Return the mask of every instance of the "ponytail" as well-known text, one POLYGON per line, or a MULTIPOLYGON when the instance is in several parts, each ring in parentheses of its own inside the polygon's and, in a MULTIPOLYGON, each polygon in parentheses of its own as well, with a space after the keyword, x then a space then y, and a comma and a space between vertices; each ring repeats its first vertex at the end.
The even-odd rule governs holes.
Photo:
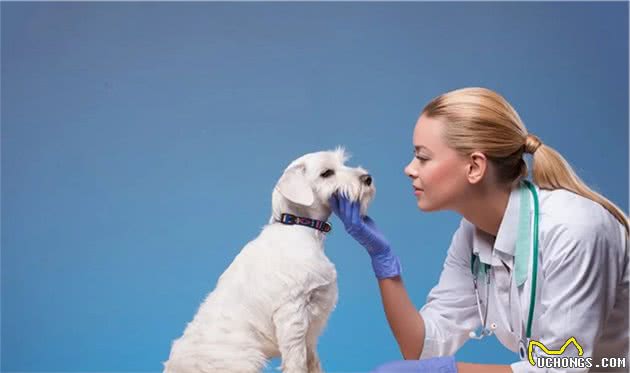
POLYGON ((627 217, 622 210, 609 200, 600 194, 592 190, 579 178, 570 165, 556 150, 540 142, 538 138, 528 134, 525 145, 525 151, 532 154, 532 176, 534 183, 542 189, 565 189, 589 199, 598 203, 608 210, 625 228, 627 235, 629 231, 629 225, 627 217))

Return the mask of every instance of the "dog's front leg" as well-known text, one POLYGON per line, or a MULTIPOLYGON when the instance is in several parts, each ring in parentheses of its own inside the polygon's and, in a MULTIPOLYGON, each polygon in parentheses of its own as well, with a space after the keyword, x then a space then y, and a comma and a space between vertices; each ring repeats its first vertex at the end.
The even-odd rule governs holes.
POLYGON ((282 363, 281 367, 284 373, 304 373, 308 372, 307 359, 307 349, 306 336, 309 322, 305 304, 301 302, 291 302, 282 306, 274 313, 273 318, 276 330, 276 335, 281 355, 282 363))
POLYGON ((323 373, 320 361, 316 349, 316 345, 313 343, 307 343, 307 361, 308 373, 323 373))

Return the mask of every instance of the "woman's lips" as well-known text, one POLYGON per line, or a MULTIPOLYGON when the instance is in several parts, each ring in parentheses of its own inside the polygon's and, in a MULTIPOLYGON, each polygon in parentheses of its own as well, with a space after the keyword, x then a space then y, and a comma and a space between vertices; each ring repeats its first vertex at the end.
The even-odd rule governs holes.
POLYGON ((415 195, 419 195, 423 193, 424 192, 423 189, 418 188, 414 186, 414 193, 415 195))

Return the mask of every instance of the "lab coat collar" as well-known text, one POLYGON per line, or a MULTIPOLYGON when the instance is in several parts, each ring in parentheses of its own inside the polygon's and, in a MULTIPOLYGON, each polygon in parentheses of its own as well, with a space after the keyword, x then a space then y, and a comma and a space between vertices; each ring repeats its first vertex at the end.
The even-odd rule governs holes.
POLYGON ((507 206, 498 231, 496 238, 489 234, 475 227, 473 237, 473 252, 478 255, 481 262, 488 264, 492 264, 492 248, 505 254, 512 257, 514 256, 517 238, 519 220, 520 200, 520 187, 523 183, 518 183, 513 188, 510 193, 507 206))

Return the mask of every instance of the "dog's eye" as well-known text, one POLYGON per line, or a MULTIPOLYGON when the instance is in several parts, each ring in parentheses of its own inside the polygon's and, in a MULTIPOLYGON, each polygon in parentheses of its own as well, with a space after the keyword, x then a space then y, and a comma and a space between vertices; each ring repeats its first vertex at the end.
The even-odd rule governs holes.
POLYGON ((327 169, 327 170, 322 173, 321 174, 320 176, 324 178, 330 177, 330 176, 334 175, 334 170, 327 169))

